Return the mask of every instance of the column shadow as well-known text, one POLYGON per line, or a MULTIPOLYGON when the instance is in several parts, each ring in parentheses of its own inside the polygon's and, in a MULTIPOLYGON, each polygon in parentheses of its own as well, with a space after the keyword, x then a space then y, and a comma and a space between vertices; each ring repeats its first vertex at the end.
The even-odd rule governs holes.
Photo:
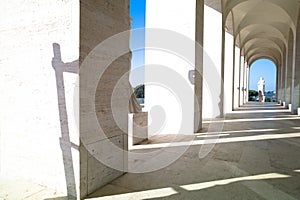
POLYGON ((68 63, 64 63, 61 58, 61 54, 60 45, 56 43, 53 43, 53 50, 54 56, 52 59, 52 66, 55 71, 58 103, 59 114, 61 131, 61 136, 59 139, 60 145, 62 152, 64 167, 68 199, 77 199, 76 183, 75 178, 73 162, 71 147, 79 151, 78 145, 72 143, 70 140, 68 117, 66 105, 64 78, 63 73, 66 72, 78 74, 79 66, 79 59, 68 63))

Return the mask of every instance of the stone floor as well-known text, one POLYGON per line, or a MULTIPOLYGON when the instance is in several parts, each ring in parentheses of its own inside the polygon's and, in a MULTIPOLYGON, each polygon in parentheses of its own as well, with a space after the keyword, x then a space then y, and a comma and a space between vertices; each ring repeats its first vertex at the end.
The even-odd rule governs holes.
POLYGON ((133 172, 147 172, 141 173, 128 173, 92 194, 86 199, 125 199, 150 199, 154 200, 173 199, 186 199, 190 200, 197 199, 265 199, 300 199, 300 118, 289 114, 288 110, 274 104, 260 103, 251 103, 226 116, 224 121, 205 122, 203 132, 192 136, 182 135, 176 137, 172 135, 152 137, 147 143, 135 146, 132 151, 146 156, 136 159, 130 157, 129 170, 133 172), (152 156, 148 152, 160 152, 152 156))

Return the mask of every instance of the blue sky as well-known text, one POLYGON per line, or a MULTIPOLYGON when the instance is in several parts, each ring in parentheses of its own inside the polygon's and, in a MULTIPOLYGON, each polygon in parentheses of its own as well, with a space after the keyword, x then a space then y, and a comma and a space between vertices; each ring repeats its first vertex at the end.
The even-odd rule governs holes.
MULTIPOLYGON (((132 73, 131 71, 130 81, 133 87, 144 83, 145 71, 143 66, 145 61, 145 53, 144 49, 140 50, 133 50, 132 53, 132 62, 131 67, 132 73)), ((145 26, 145 10, 146 0, 130 0, 130 15, 132 19, 132 24, 131 22, 132 29, 144 28, 145 26)), ((145 34, 144 30, 140 30, 142 31, 133 32, 131 36, 130 46, 132 50, 137 48, 145 45, 145 34)))
POLYGON ((253 90, 257 90, 257 82, 259 81, 260 77, 263 77, 265 81, 265 90, 267 91, 271 91, 276 90, 276 68, 275 64, 271 61, 267 59, 260 59, 256 61, 250 66, 249 89, 253 90))

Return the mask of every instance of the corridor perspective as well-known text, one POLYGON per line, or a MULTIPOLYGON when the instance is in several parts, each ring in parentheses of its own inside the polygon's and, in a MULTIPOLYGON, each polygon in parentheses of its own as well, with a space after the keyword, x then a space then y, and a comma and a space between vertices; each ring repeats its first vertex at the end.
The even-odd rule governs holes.
POLYGON ((0 2, 0 123, 0 200, 32 200, 133 199, 198 199, 300 199, 300 0, 42 0, 7 0, 0 2), (257 67, 256 63, 268 63, 272 68, 257 67))
MULTIPOLYGON (((251 200, 258 199, 271 199, 275 200, 290 199, 300 199, 300 118, 290 114, 288 110, 278 105, 270 103, 251 103, 241 107, 238 111, 226 116, 223 131, 219 133, 220 135, 215 147, 206 158, 202 159, 198 158, 199 149, 205 137, 210 137, 209 134, 201 133, 196 133, 194 138, 188 138, 195 140, 183 155, 168 167, 154 172, 143 174, 135 174, 129 173, 115 180, 101 189, 90 195, 87 199, 91 200, 114 199, 122 200, 133 199, 188 199, 192 200, 205 199, 247 199, 251 200)), ((170 135, 168 136, 150 138, 147 144, 136 145, 138 149, 145 149, 149 151, 159 147, 162 142, 166 143, 173 139, 170 135)), ((171 152, 177 151, 177 146, 166 148, 165 150, 171 152)), ((177 141, 178 145, 185 145, 183 137, 177 141)))

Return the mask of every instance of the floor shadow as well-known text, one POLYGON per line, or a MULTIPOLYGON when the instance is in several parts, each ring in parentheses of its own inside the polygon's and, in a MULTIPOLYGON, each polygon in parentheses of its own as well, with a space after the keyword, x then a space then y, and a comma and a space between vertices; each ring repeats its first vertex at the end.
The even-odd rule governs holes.
MULTIPOLYGON (((72 144, 70 140, 69 129, 68 117, 66 105, 64 78, 63 73, 66 72, 78 74, 79 66, 79 61, 77 60, 68 63, 64 63, 61 58, 60 44, 53 43, 53 50, 54 56, 52 60, 52 66, 55 71, 58 102, 59 115, 60 121, 61 133, 60 144, 63 158, 65 175, 68 199, 77 199, 76 183, 75 178, 73 162, 71 148, 76 148, 78 151, 78 147, 76 144, 72 144)), ((63 199, 66 197, 53 198, 56 199, 63 199)))
MULTIPOLYGON (((254 121, 247 121, 236 123, 234 120, 224 124, 223 135, 219 139, 251 137, 270 136, 279 136, 287 134, 297 135, 296 137, 292 137, 255 140, 237 140, 233 142, 218 143, 212 151, 205 159, 198 159, 199 145, 191 145, 187 151, 177 160, 165 168, 152 172, 140 174, 129 173, 118 179, 88 197, 94 199, 118 199, 123 200, 137 197, 139 199, 155 199, 159 200, 172 199, 262 199, 300 199, 300 193, 299 187, 300 179, 300 160, 296 158, 300 157, 300 125, 298 116, 290 116, 289 118, 276 120, 286 115, 286 111, 280 112, 267 112, 259 114, 257 121, 257 113, 249 113, 239 112, 225 118, 226 120, 235 119, 253 119, 254 121), (264 115, 266 117, 272 119, 264 119, 264 115)), ((174 137, 166 136, 166 138, 160 137, 157 141, 149 140, 148 143, 158 143, 174 137)), ((164 148, 171 153, 177 152, 177 147, 164 148)), ((146 153, 146 149, 138 149, 135 153, 146 153)))
POLYGON ((69 200, 69 197, 65 196, 63 196, 61 197, 49 198, 43 199, 46 200, 69 200))
POLYGON ((240 107, 235 109, 235 111, 243 111, 252 110, 287 110, 287 109, 280 105, 276 103, 272 102, 249 102, 244 105, 240 106, 240 107))
POLYGON ((217 185, 203 189, 200 189, 191 191, 185 190, 179 187, 172 187, 178 193, 163 197, 149 198, 141 198, 141 200, 164 200, 197 199, 222 199, 226 200, 237 199, 255 199, 259 200, 268 199, 288 199, 295 200, 299 198, 299 192, 287 193, 282 187, 278 186, 281 182, 285 182, 292 183, 298 177, 281 178, 266 180, 249 180, 223 184, 217 185))

